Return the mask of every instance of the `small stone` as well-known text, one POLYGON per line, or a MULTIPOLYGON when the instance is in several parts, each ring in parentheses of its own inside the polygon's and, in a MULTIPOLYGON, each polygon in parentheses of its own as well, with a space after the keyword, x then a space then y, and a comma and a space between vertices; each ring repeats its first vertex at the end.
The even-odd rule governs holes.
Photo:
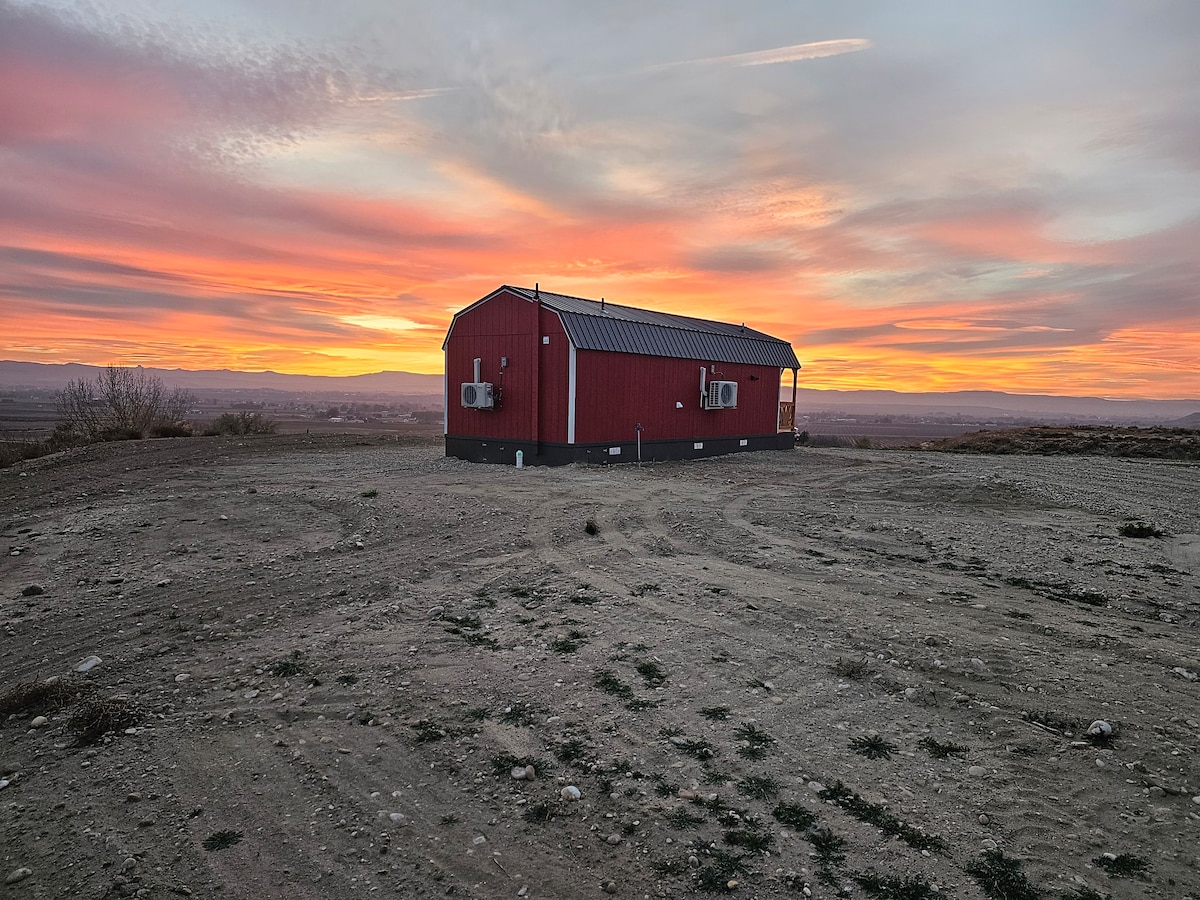
POLYGON ((173 678, 176 683, 182 683, 188 681, 191 677, 190 673, 183 672, 178 674, 173 678))
POLYGON ((982 777, 987 775, 988 773, 987 769, 981 766, 972 766, 968 768, 968 774, 975 777, 982 777))
POLYGON ((606 837, 606 843, 613 846, 619 845, 621 842, 621 835, 613 833, 606 837))
POLYGON ((513 780, 526 780, 526 767, 522 766, 512 767, 511 776, 513 780))
POLYGON ((736 879, 732 879, 728 881, 726 886, 728 890, 732 891, 737 889, 738 885, 738 881, 736 879))
POLYGON ((825 790, 825 786, 821 783, 815 780, 808 782, 807 787, 815 793, 819 793, 825 790))
POLYGON ((22 596, 36 596, 44 593, 44 588, 38 584, 30 584, 21 589, 22 596))
POLYGON ((30 722, 30 727, 35 729, 43 727, 48 724, 48 718, 42 714, 33 718, 30 722))
POLYGON ((136 867, 137 863, 136 859, 132 857, 128 857, 122 861, 121 872, 128 872, 136 867))
POLYGON ((445 606, 434 606, 429 609, 428 614, 430 618, 436 619, 442 617, 445 611, 445 606))
POLYGON ((392 812, 387 814, 388 819, 393 823, 402 825, 407 822, 407 818, 403 813, 397 812, 392 812))
POLYGON ((992 839, 985 839, 981 842, 981 846, 986 850, 993 850, 997 849, 998 845, 996 841, 992 839))
POLYGON ((603 886, 603 891, 608 894, 615 894, 618 890, 616 883, 612 881, 607 881, 603 886))
POLYGON ((15 884, 27 878, 33 874, 32 868, 24 867, 20 867, 9 873, 5 880, 5 884, 15 884))
POLYGON ((256 689, 245 692, 242 696, 246 699, 254 699, 259 695, 260 691, 256 689))
POLYGON ((1107 722, 1103 720, 1096 720, 1091 723, 1086 732, 1091 736, 1106 737, 1111 736, 1113 732, 1113 727, 1107 722))
POLYGON ((561 799, 572 802, 580 800, 581 796, 580 788, 570 785, 563 788, 560 793, 561 799))
POLYGON ((1197 795, 1192 798, 1193 803, 1200 804, 1200 795, 1197 795))
POLYGON ((127 795, 126 800, 127 803, 134 803, 142 801, 142 794, 138 792, 132 792, 127 795))
POLYGON ((985 814, 981 814, 978 818, 978 822, 982 825, 986 825, 990 823, 990 818, 985 814))
POLYGON ((93 668, 101 664, 102 661, 100 657, 93 655, 82 660, 74 667, 74 671, 82 673, 90 671, 93 668))
POLYGON ((525 897, 528 893, 528 886, 523 885, 517 892, 517 897, 525 897))
POLYGON ((478 846, 487 843, 487 838, 482 835, 476 835, 472 840, 472 844, 478 846))
POLYGON ((536 771, 535 767, 531 765, 526 765, 524 775, 525 780, 531 781, 536 779, 536 771))

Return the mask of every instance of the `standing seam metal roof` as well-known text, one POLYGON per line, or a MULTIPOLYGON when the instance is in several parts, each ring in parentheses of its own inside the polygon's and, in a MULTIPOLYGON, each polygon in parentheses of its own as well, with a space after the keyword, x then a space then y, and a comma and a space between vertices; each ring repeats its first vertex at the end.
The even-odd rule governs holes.
POLYGON ((578 349, 611 351, 645 355, 792 368, 801 367, 789 342, 744 326, 654 311, 526 288, 505 285, 502 289, 531 301, 539 299, 542 305, 558 313, 571 340, 578 349))

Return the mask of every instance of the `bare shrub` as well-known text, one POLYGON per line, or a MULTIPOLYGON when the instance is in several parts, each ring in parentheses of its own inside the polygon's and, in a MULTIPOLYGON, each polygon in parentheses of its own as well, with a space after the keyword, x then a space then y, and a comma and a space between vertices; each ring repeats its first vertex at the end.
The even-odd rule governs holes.
POLYGON ((89 441, 136 439, 158 431, 164 435, 185 427, 184 420, 188 409, 195 401, 194 394, 181 388, 168 389, 162 380, 140 368, 127 368, 110 366, 99 372, 94 380, 74 379, 57 396, 57 407, 60 418, 60 427, 69 433, 89 441))
POLYGON ((274 419, 257 412, 243 412, 235 413, 225 413, 212 422, 205 430, 205 435, 252 435, 275 434, 278 428, 278 424, 274 419))

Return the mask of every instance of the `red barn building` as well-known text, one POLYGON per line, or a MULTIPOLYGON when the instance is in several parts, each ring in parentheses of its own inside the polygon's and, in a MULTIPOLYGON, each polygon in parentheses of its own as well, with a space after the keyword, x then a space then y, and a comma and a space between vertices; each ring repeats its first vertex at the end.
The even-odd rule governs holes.
POLYGON ((748 450, 792 448, 796 373, 800 367, 790 343, 745 327, 506 285, 455 314, 444 343, 446 455, 473 461, 513 463, 519 450, 527 464, 601 463, 692 458, 748 450), (782 372, 791 369, 792 403, 780 403, 782 372))

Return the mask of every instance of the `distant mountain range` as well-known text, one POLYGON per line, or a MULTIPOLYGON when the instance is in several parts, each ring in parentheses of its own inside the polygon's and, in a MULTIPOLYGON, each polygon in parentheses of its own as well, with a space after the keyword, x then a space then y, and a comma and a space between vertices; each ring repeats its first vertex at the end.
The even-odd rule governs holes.
MULTIPOLYGON (((319 376, 282 374, 271 371, 249 372, 230 370, 195 370, 148 368, 144 370, 160 378, 169 387, 180 387, 192 390, 251 391, 269 390, 302 393, 388 393, 408 395, 442 395, 442 376, 395 371, 388 371, 352 376, 319 376)), ((0 361, 0 388, 60 389, 74 379, 93 379, 102 367, 79 364, 45 364, 28 362, 0 361)))
MULTIPOLYGON (((1019 394, 990 391, 964 391, 940 393, 908 393, 885 390, 822 390, 802 388, 797 391, 798 413, 840 412, 853 415, 901 415, 921 417, 965 417, 973 421, 1044 420, 1048 422, 1081 421, 1179 424, 1183 427, 1200 427, 1200 400, 1116 400, 1101 398, 1019 394)), ((146 369, 169 385, 200 391, 206 390, 247 392, 268 391, 310 394, 389 394, 413 396, 442 396, 442 375, 389 371, 353 376, 319 376, 225 370, 146 369)), ((93 379, 100 368, 79 364, 46 364, 0 360, 0 389, 60 389, 73 379, 93 379)), ((791 399, 791 387, 782 389, 783 399, 791 399)))

